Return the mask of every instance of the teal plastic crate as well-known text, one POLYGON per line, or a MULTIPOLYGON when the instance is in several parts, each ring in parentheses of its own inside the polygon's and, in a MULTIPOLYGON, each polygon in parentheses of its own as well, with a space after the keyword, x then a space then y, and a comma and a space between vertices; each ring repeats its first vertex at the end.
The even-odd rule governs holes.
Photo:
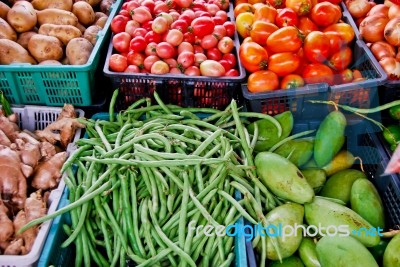
POLYGON ((107 44, 111 33, 110 26, 112 19, 123 2, 123 0, 117 0, 111 7, 108 19, 103 29, 98 34, 96 43, 87 63, 83 65, 71 65, 53 66, 22 64, 0 65, 0 89, 12 104, 25 104, 36 105, 61 106, 65 103, 73 104, 76 106, 86 106, 92 104, 92 98, 94 91, 95 74, 101 57, 101 51, 105 43, 107 44))
MULTIPOLYGON (((75 248, 73 243, 69 246, 65 248, 61 248, 60 246, 68 237, 63 228, 63 224, 71 225, 71 219, 69 213, 64 213, 64 214, 53 219, 52 224, 37 265, 38 267, 59 266, 74 266, 74 258, 75 248)), ((240 233, 235 236, 235 245, 234 250, 235 256, 235 260, 232 265, 232 267, 249 267, 247 257, 245 236, 240 233)), ((68 196, 69 192, 68 188, 66 187, 59 203, 57 210, 69 204, 68 196)), ((109 120, 109 113, 105 112, 93 114, 92 119, 97 120, 109 120)), ((235 191, 235 198, 239 200, 242 197, 239 191, 235 191)), ((241 216, 236 223, 240 225, 244 225, 244 220, 241 216)), ((196 114, 201 118, 206 116, 202 113, 196 114)))

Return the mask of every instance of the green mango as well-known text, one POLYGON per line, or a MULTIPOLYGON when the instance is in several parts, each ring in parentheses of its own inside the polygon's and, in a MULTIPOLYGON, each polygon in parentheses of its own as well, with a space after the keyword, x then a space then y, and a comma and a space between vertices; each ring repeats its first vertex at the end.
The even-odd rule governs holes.
POLYGON ((282 262, 278 261, 272 261, 269 266, 272 267, 304 267, 304 265, 302 261, 299 257, 295 256, 292 256, 288 258, 282 260, 282 262))
POLYGON ((321 266, 326 267, 353 267, 357 266, 368 267, 378 267, 377 263, 372 255, 364 245, 354 238, 350 236, 325 236, 320 239, 316 245, 316 250, 321 266))
POLYGON ((280 137, 278 135, 278 131, 275 125, 269 121, 265 119, 261 119, 254 122, 248 125, 247 129, 250 134, 254 134, 254 124, 256 123, 258 126, 259 134, 259 138, 255 146, 254 151, 257 152, 267 151, 270 148, 283 139, 289 136, 293 128, 294 121, 293 114, 289 111, 287 111, 274 116, 274 117, 280 124, 282 128, 282 133, 280 137))
POLYGON ((277 196, 287 200, 302 204, 304 203, 311 202, 314 196, 314 191, 298 168, 291 162, 287 159, 277 154, 270 152, 259 152, 255 158, 255 164, 257 173, 262 183, 266 186, 277 196))
POLYGON ((352 153, 346 150, 343 150, 338 153, 335 156, 328 164, 321 168, 326 172, 326 176, 331 176, 339 171, 351 168, 355 161, 355 158, 352 153))
POLYGON ((374 257, 376 261, 377 261, 379 265, 382 265, 383 257, 384 253, 389 242, 389 241, 385 239, 381 239, 381 240, 378 245, 373 247, 369 248, 369 250, 374 257))
POLYGON ((302 225, 304 216, 304 206, 294 203, 287 203, 273 209, 266 215, 266 219, 270 228, 267 229, 268 234, 267 239, 267 251, 266 249, 267 258, 271 260, 279 260, 278 254, 273 246, 271 238, 275 240, 279 249, 282 259, 292 256, 296 252, 299 247, 302 240, 303 234, 301 228, 297 228, 295 233, 289 233, 285 230, 284 226, 291 226, 294 228, 295 225, 302 225), (280 235, 278 231, 282 231, 280 235), (275 231, 270 231, 273 229, 275 231))
POLYGON ((320 169, 317 165, 314 159, 312 157, 305 165, 301 166, 301 169, 309 169, 316 168, 320 169))
POLYGON ((350 201, 351 205, 351 209, 358 213, 358 214, 369 222, 373 227, 384 229, 385 227, 385 217, 383 204, 378 192, 374 185, 367 179, 357 179, 353 184, 351 190, 350 201))
POLYGON ((400 121, 400 105, 396 105, 398 106, 394 106, 389 109, 389 113, 392 118, 396 120, 400 121))
POLYGON ((347 124, 345 116, 339 111, 332 111, 327 115, 321 123, 317 130, 314 145, 314 159, 318 167, 322 167, 329 163, 334 157, 341 149, 345 141, 345 135, 344 135, 346 124, 347 124))
POLYGON ((364 178, 367 179, 366 175, 362 172, 358 170, 354 169, 347 169, 338 172, 328 178, 325 184, 320 193, 321 196, 339 199, 348 204, 350 200, 351 188, 354 182, 355 181, 360 178, 364 178))
POLYGON ((384 129, 382 133, 384 138, 389 144, 390 145, 395 145, 399 143, 400 141, 400 125, 390 125, 385 128, 384 129))
POLYGON ((359 241, 366 247, 372 247, 377 245, 380 241, 380 237, 377 232, 371 233, 369 230, 373 229, 373 226, 367 221, 354 211, 347 207, 319 197, 315 197, 313 202, 311 203, 304 204, 306 222, 310 225, 321 226, 320 230, 321 234, 340 235, 348 235, 352 236, 359 241), (333 228, 328 231, 327 227, 333 228))
POLYGON ((389 242, 389 243, 386 248, 383 257, 383 267, 399 267, 400 265, 400 234, 396 234, 389 242))
POLYGON ((314 241, 310 238, 309 237, 305 237, 302 241, 298 250, 299 255, 301 259, 305 266, 306 267, 321 267, 321 265, 318 259, 317 253, 316 250, 316 245, 314 241))
POLYGON ((315 193, 318 193, 323 187, 326 181, 326 174, 324 170, 320 169, 306 169, 301 171, 304 176, 309 184, 313 189, 315 193))
POLYGON ((278 154, 288 159, 297 166, 299 167, 303 165, 308 162, 311 158, 313 153, 313 140, 302 139, 298 139, 296 140, 292 140, 288 141, 275 150, 274 153, 278 154))

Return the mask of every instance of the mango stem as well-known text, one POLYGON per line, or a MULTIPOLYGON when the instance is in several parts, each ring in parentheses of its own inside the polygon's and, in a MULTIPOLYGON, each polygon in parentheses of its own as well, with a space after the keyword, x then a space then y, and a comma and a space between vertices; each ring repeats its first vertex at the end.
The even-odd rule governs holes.
POLYGON ((360 167, 362 172, 364 173, 365 172, 363 166, 362 158, 361 158, 357 156, 358 157, 353 158, 356 160, 359 160, 360 162, 360 167))
POLYGON ((398 234, 400 234, 400 230, 389 230, 391 231, 381 233, 381 237, 386 238, 391 238, 398 234))

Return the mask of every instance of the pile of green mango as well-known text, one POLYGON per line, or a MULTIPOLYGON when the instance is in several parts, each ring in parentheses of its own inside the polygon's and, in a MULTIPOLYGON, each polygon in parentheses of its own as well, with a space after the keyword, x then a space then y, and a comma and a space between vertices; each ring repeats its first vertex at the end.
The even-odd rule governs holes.
POLYGON ((304 235, 302 228, 293 236, 267 236, 266 251, 262 251, 260 238, 253 239, 253 246, 259 254, 266 254, 267 262, 261 262, 259 266, 283 266, 288 267, 301 266, 312 267, 316 266, 329 267, 379 266, 400 267, 400 235, 391 238, 381 238, 379 234, 386 227, 384 209, 381 199, 374 185, 362 171, 354 167, 356 157, 345 149, 345 141, 346 117, 337 110, 329 113, 317 128, 314 136, 305 138, 289 139, 295 122, 291 112, 284 112, 274 117, 282 125, 282 134, 279 136, 275 127, 270 121, 261 119, 248 125, 247 130, 252 135, 257 124, 260 137, 254 149, 255 158, 254 162, 259 180, 283 203, 271 210, 265 210, 265 219, 268 224, 277 225, 291 225, 318 226, 321 231, 304 235), (342 231, 338 231, 343 225, 347 227, 342 231), (333 225, 337 232, 334 235, 333 225), (283 143, 277 147, 277 143, 283 143))
POLYGON ((391 118, 395 120, 396 123, 393 123, 384 128, 383 132, 383 136, 386 141, 389 145, 391 150, 394 151, 399 143, 400 143, 400 105, 396 106, 394 106, 389 109, 389 114, 391 118))

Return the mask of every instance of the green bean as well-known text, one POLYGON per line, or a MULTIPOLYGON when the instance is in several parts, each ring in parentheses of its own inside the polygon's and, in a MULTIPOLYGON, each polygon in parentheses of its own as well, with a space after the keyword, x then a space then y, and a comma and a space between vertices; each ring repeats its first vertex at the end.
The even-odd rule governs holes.
POLYGON ((102 233, 104 237, 105 244, 107 257, 108 257, 109 261, 113 260, 112 259, 113 252, 111 247, 110 238, 109 234, 107 229, 106 222, 105 220, 100 220, 100 224, 102 233))
POLYGON ((148 259, 144 262, 143 262, 136 266, 138 267, 142 267, 153 266, 164 258, 173 251, 171 248, 167 248, 157 253, 157 255, 153 257, 148 259))
POLYGON ((112 149, 112 148, 110 144, 104 134, 102 130, 98 124, 98 123, 95 124, 95 128, 97 132, 97 133, 102 141, 102 143, 103 143, 105 147, 108 152, 113 150, 112 149))
POLYGON ((265 267, 266 260, 267 258, 266 259, 267 254, 266 256, 267 246, 267 240, 266 236, 262 235, 264 236, 261 236, 261 256, 260 267, 265 267))
POLYGON ((192 144, 196 146, 198 146, 202 143, 201 142, 195 139, 192 139, 187 137, 173 132, 168 129, 168 125, 166 130, 162 132, 166 137, 173 138, 177 140, 181 141, 188 144, 192 144))
POLYGON ((191 253, 192 259, 196 261, 198 258, 201 252, 203 251, 205 243, 208 241, 208 237, 206 236, 205 236, 198 242, 197 246, 196 244, 193 244, 192 249, 193 251, 191 253), (194 247, 194 251, 193 249, 194 247))
POLYGON ((222 130, 220 129, 219 129, 212 134, 207 137, 203 142, 192 154, 192 155, 196 155, 198 156, 213 142, 222 134, 222 130))
POLYGON ((173 208, 175 197, 175 195, 168 195, 167 200, 167 209, 171 215, 172 213, 173 215, 173 208))
POLYGON ((233 245, 234 239, 234 237, 226 236, 225 235, 224 239, 226 238, 227 240, 224 245, 224 248, 225 254, 230 254, 228 253, 232 252, 233 245))
POLYGON ((151 229, 151 226, 147 216, 148 212, 147 213, 148 208, 147 205, 147 201, 145 198, 142 202, 143 204, 141 208, 141 222, 144 226, 144 234, 145 240, 151 256, 153 257, 156 255, 156 251, 152 241, 150 233, 151 229))
POLYGON ((164 111, 164 112, 168 114, 172 114, 171 110, 169 109, 161 99, 157 92, 155 91, 154 90, 153 96, 155 100, 160 106, 164 111))
POLYGON ((110 101, 109 110, 109 121, 112 122, 114 121, 114 109, 116 101, 118 96, 119 91, 117 88, 113 93, 110 101))
POLYGON ((237 211, 236 207, 232 206, 231 206, 228 213, 227 214, 224 221, 225 225, 229 225, 227 224, 233 219, 237 212, 237 211))
POLYGON ((226 192, 219 190, 218 193, 219 194, 228 200, 232 205, 236 207, 236 208, 242 215, 245 218, 250 222, 254 224, 258 224, 257 223, 246 211, 234 198, 226 193, 226 192))
POLYGON ((233 140, 241 141, 240 140, 237 136, 236 136, 229 132, 214 125, 203 121, 194 120, 188 119, 186 119, 181 121, 182 124, 195 125, 209 129, 213 131, 218 131, 216 130, 221 129, 226 136, 233 140))
POLYGON ((73 152, 71 156, 70 154, 68 158, 66 161, 63 165, 60 171, 62 173, 66 171, 66 170, 72 166, 73 162, 74 162, 80 157, 83 152, 88 150, 93 147, 90 145, 86 145, 82 146, 73 152))
POLYGON ((201 119, 198 116, 191 112, 187 110, 181 110, 179 113, 180 115, 184 117, 188 117, 192 119, 199 120, 201 119))
POLYGON ((183 249, 184 249, 185 241, 185 236, 187 224, 187 204, 189 200, 189 195, 190 183, 189 178, 187 172, 184 172, 183 174, 184 186, 182 199, 182 203, 180 215, 179 226, 179 246, 183 249))
POLYGON ((169 239, 164 233, 160 227, 157 220, 155 214, 151 211, 153 210, 149 209, 150 216, 155 229, 157 233, 167 246, 169 247, 184 260, 191 266, 197 267, 196 266, 195 262, 191 259, 189 255, 186 253, 169 239))
POLYGON ((158 216, 158 220, 161 222, 163 222, 165 218, 166 220, 167 214, 167 204, 166 193, 169 191, 163 191, 163 187, 159 186, 157 186, 159 196, 160 204, 160 208, 158 216))
POLYGON ((117 241, 119 240, 117 238, 114 242, 114 243, 116 246, 115 250, 114 248, 113 257, 111 263, 111 265, 109 266, 113 267, 117 265, 118 260, 120 256, 120 252, 122 245, 122 243, 117 241))
POLYGON ((256 237, 254 238, 252 242, 252 246, 253 248, 257 247, 258 244, 261 239, 261 235, 256 235, 256 237))
POLYGON ((232 263, 235 257, 235 254, 234 253, 230 253, 227 258, 226 261, 225 261, 218 267, 227 267, 231 266, 232 263))
POLYGON ((193 192, 192 189, 189 189, 189 195, 192 200, 194 204, 197 208, 208 221, 215 227, 219 225, 214 219, 208 212, 206 209, 200 202, 196 197, 193 192))
POLYGON ((149 98, 142 98, 133 103, 127 108, 125 112, 130 112, 128 111, 133 110, 139 106, 145 103, 148 99, 149 98))
POLYGON ((146 148, 139 144, 134 144, 134 149, 140 152, 145 153, 148 155, 153 156, 159 157, 165 159, 201 159, 204 158, 194 154, 190 155, 183 155, 176 153, 169 153, 161 152, 146 148))
MULTIPOLYGON (((278 136, 279 138, 282 134, 282 127, 278 121, 273 117, 269 115, 261 113, 253 112, 238 112, 239 117, 248 117, 262 119, 268 120, 270 122, 277 128, 278 132, 278 136)), ((236 111, 236 102, 234 102, 232 100, 231 106, 233 111, 233 115, 236 111)))

